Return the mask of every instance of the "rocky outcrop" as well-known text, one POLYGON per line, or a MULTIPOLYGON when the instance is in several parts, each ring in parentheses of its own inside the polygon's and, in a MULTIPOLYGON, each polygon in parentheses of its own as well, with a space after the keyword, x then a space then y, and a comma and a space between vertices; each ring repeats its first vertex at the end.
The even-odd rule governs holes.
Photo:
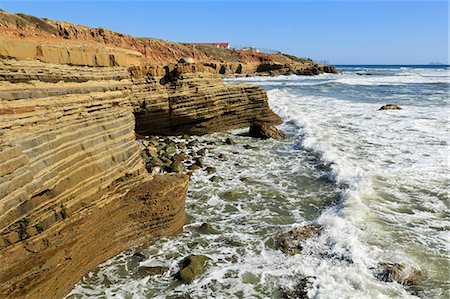
MULTIPOLYGON (((324 67, 310 62, 300 63, 282 55, 255 54, 196 47, 148 39, 140 39, 103 29, 97 29, 23 15, 16 15, 0 11, 0 297, 62 298, 75 282, 99 263, 132 246, 177 233, 186 221, 184 203, 189 177, 183 174, 163 175, 148 174, 135 135, 202 134, 250 126, 254 123, 273 125, 281 123, 281 119, 269 109, 266 93, 260 87, 243 84, 224 84, 218 75, 261 73, 292 68, 305 71, 324 67), (183 56, 186 60, 176 63, 183 56)), ((210 181, 221 181, 220 176, 213 176, 210 181)), ((200 158, 194 163, 203 164, 200 158)))
POLYGON ((180 271, 176 275, 177 278, 186 283, 191 283, 202 274, 206 271, 208 261, 210 261, 210 258, 204 255, 190 255, 181 261, 180 266, 180 271))
POLYGON ((379 111, 380 110, 402 110, 402 109, 399 105, 393 104, 387 104, 380 107, 379 111))
POLYGON ((80 277, 99 263, 131 246, 152 240, 160 236, 175 234, 185 222, 184 202, 188 181, 188 175, 149 175, 135 140, 135 133, 151 134, 205 133, 247 126, 255 120, 274 124, 282 120, 268 108, 266 95, 259 87, 244 85, 225 85, 218 76, 205 71, 203 66, 195 64, 175 64, 159 67, 126 68, 118 66, 92 68, 34 61, 2 59, 0 65, 0 256, 0 298, 26 296, 52 298, 61 298, 80 277))
POLYGON ((279 248, 285 253, 288 254, 293 255, 301 253, 303 248, 303 244, 306 240, 321 234, 324 228, 319 225, 307 225, 300 227, 296 227, 289 231, 281 235, 278 241, 279 248))
POLYGON ((44 19, 22 14, 13 14, 0 10, 0 57, 21 59, 30 58, 50 63, 86 66, 121 66, 176 63, 181 57, 190 62, 193 60, 207 68, 209 73, 228 75, 251 75, 255 74, 268 75, 283 75, 287 74, 314 75, 326 72, 336 73, 335 67, 319 64, 309 59, 300 59, 292 55, 258 53, 217 48, 213 46, 184 44, 164 41, 150 38, 139 38, 101 28, 91 28, 66 22, 44 19))
POLYGON ((273 138, 274 139, 281 140, 285 138, 285 134, 274 127, 270 125, 265 124, 255 123, 250 126, 249 130, 249 134, 251 137, 265 139, 273 138))

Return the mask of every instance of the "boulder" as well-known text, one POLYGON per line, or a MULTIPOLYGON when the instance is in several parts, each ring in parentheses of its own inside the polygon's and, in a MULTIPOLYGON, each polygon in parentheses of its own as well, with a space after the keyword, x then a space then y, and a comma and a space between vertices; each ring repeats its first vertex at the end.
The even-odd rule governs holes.
POLYGON ((190 283, 193 281, 205 272, 207 268, 207 264, 210 258, 204 255, 190 255, 180 262, 180 271, 176 275, 176 277, 186 283, 190 283))
POLYGON ((238 199, 239 195, 236 191, 226 191, 228 192, 224 192, 222 196, 225 199, 230 200, 234 200, 238 199))
POLYGON ((217 176, 210 177, 212 178, 208 179, 212 182, 219 182, 223 180, 223 178, 219 176, 215 175, 217 176))
POLYGON ((302 244, 304 241, 315 236, 319 235, 323 231, 323 227, 319 225, 306 225, 301 227, 296 227, 289 231, 283 234, 278 241, 278 243, 280 250, 287 254, 293 255, 301 253, 302 249, 303 249, 302 244))
POLYGON ((206 167, 205 170, 208 174, 212 174, 216 172, 216 168, 214 167, 206 167))
POLYGON ((403 285, 416 285, 420 283, 423 279, 423 273, 420 269, 412 268, 413 267, 408 268, 403 264, 399 263, 387 262, 380 262, 375 269, 375 276, 380 280, 386 282, 393 282, 395 281, 403 285))
POLYGON ((198 150, 197 153, 198 156, 205 156, 206 154, 206 149, 203 148, 203 149, 198 150))
POLYGON ((215 231, 211 224, 207 223, 203 223, 202 225, 198 227, 198 231, 205 234, 210 234, 215 233, 215 231))
POLYGON ((283 287, 281 288, 282 298, 289 299, 307 299, 309 298, 307 294, 309 288, 310 289, 311 288, 314 282, 315 277, 311 276, 310 276, 302 278, 293 288, 283 287))
POLYGON ((228 157, 224 154, 222 153, 218 155, 218 158, 223 161, 227 161, 228 159, 228 157))
POLYGON ((387 104, 383 106, 378 110, 400 110, 403 109, 399 106, 395 104, 387 104))
POLYGON ((170 172, 180 173, 184 171, 185 170, 183 162, 180 160, 175 160, 170 164, 169 169, 170 172))
POLYGON ((146 258, 146 256, 140 252, 137 252, 133 254, 132 259, 133 261, 140 262, 145 260, 146 258))
POLYGON ((193 164, 189 166, 188 169, 192 171, 194 171, 200 169, 201 167, 195 164, 193 164))
POLYGON ((225 144, 231 145, 235 145, 236 144, 234 140, 228 137, 227 139, 226 137, 225 144))
POLYGON ((197 165, 202 168, 205 166, 203 162, 203 159, 201 158, 195 158, 194 160, 194 164, 197 165))
POLYGON ((285 134, 273 126, 272 125, 255 123, 257 124, 252 124, 249 129, 249 135, 252 137, 264 139, 274 138, 273 139, 281 140, 285 138, 285 134))

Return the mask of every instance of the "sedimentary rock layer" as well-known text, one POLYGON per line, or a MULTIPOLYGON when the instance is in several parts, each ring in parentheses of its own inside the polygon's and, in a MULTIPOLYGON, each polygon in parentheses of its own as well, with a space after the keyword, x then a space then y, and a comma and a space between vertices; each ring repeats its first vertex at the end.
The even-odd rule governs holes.
POLYGON ((255 122, 275 124, 281 121, 268 107, 266 94, 258 87, 243 84, 225 85, 216 74, 212 74, 201 64, 170 64, 164 67, 151 65, 127 68, 121 67, 87 67, 52 64, 36 61, 0 59, 0 261, 0 297, 28 296, 35 298, 58 298, 67 293, 72 285, 97 264, 131 246, 179 231, 185 222, 184 202, 188 181, 187 176, 152 176, 147 173, 135 141, 135 132, 145 134, 155 133, 162 134, 194 133, 199 134, 248 126, 255 122))
POLYGON ((176 63, 180 58, 189 57, 208 68, 210 73, 227 75, 234 74, 261 74, 270 75, 291 74, 314 75, 326 72, 337 72, 334 67, 319 64, 309 59, 300 59, 291 55, 277 54, 270 54, 217 48, 213 46, 195 45, 170 42, 149 38, 139 38, 101 28, 91 28, 66 22, 48 20, 22 14, 13 14, 0 10, 0 57, 22 59, 29 58, 56 64, 68 64, 84 66, 122 66, 156 64, 176 63))

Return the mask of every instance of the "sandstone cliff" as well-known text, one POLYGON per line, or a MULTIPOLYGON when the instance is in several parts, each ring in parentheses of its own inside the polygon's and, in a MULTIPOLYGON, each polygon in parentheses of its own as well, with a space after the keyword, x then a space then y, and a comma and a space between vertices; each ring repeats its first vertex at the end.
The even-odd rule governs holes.
POLYGON ((48 20, 22 14, 13 14, 0 10, 0 56, 20 59, 31 58, 50 63, 89 66, 124 66, 144 64, 159 64, 174 63, 183 57, 191 57, 208 68, 208 72, 222 74, 267 74, 271 75, 288 74, 316 75, 325 72, 336 72, 334 67, 316 63, 310 60, 300 59, 289 55, 256 53, 232 50, 200 45, 195 46, 147 38, 139 38, 115 32, 102 28, 91 28, 65 22, 48 20))
POLYGON ((258 87, 241 84, 225 85, 217 75, 209 73, 203 65, 189 64, 172 64, 161 68, 87 67, 52 64, 36 61, 0 59, 0 229, 0 297, 29 296, 35 298, 60 298, 69 291, 70 287, 97 264, 131 246, 178 232, 185 222, 184 203, 188 180, 186 176, 153 176, 147 173, 134 140, 135 132, 142 134, 173 134, 184 133, 199 134, 248 126, 254 122, 281 123, 281 119, 269 109, 266 94, 258 87))
POLYGON ((186 220, 184 208, 188 177, 184 175, 152 175, 147 173, 135 141, 135 134, 201 134, 250 126, 255 123, 278 124, 282 120, 270 110, 265 92, 258 87, 244 84, 224 84, 218 74, 265 72, 275 70, 287 70, 310 73, 323 72, 326 67, 308 63, 295 65, 284 56, 230 52, 214 54, 215 49, 200 50, 189 46, 148 39, 140 39, 102 29, 95 29, 0 11, 0 297, 61 298, 81 276, 106 259, 132 246, 180 231, 186 220), (177 58, 195 56, 197 63, 176 63, 177 58), (239 56, 240 62, 230 61, 239 56))

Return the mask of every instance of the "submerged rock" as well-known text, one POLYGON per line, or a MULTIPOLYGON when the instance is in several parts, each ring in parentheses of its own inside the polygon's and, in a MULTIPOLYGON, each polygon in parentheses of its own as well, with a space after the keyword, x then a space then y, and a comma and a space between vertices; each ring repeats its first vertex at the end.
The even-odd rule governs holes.
POLYGON ((380 280, 386 282, 393 282, 395 281, 403 285, 416 285, 420 283, 423 279, 423 273, 420 269, 412 268, 406 268, 404 264, 399 263, 387 262, 380 262, 375 270, 375 276, 380 280))
POLYGON ((252 124, 249 129, 249 135, 256 138, 267 139, 271 138, 279 140, 285 139, 285 134, 273 126, 272 125, 264 124, 260 124, 256 123, 258 124, 252 124))
POLYGON ((176 275, 176 277, 186 283, 190 283, 193 281, 205 272, 207 268, 207 264, 210 258, 204 255, 190 255, 183 260, 180 264, 180 271, 176 275))
POLYGON ((133 254, 132 259, 133 261, 140 262, 146 259, 146 256, 140 252, 137 252, 133 254))
POLYGON ((387 104, 383 106, 378 110, 400 110, 403 109, 399 106, 395 104, 387 104))
POLYGON ((201 167, 195 164, 193 164, 189 166, 188 167, 189 170, 194 171, 200 169, 201 169, 201 167))
POLYGON ((219 182, 223 180, 223 178, 219 176, 215 175, 217 176, 210 177, 212 178, 208 179, 212 182, 219 182))
POLYGON ((203 149, 198 150, 197 153, 198 156, 205 156, 206 154, 206 149, 203 148, 203 149))
POLYGON ((206 167, 205 170, 208 174, 211 174, 216 172, 216 168, 214 167, 206 167))
POLYGON ((162 275, 169 271, 169 269, 168 267, 160 266, 154 266, 150 267, 146 266, 142 266, 138 268, 137 268, 134 274, 136 277, 143 278, 148 276, 157 275, 162 275))
POLYGON ((234 140, 228 137, 227 139, 226 137, 225 144, 231 145, 235 145, 236 143, 234 140))
POLYGON ((309 277, 302 278, 293 288, 283 287, 281 289, 282 297, 286 299, 307 299, 309 298, 307 294, 308 290, 312 287, 315 277, 311 276, 307 276, 309 277))
POLYGON ((279 248, 285 253, 292 255, 301 253, 302 249, 303 249, 302 244, 304 241, 315 236, 319 235, 323 231, 323 227, 319 225, 307 225, 300 227, 296 227, 289 231, 283 234, 278 241, 279 248))
POLYGON ((218 155, 218 158, 223 161, 227 161, 228 159, 228 157, 224 154, 222 153, 218 155))
POLYGON ((203 223, 202 225, 198 227, 199 232, 206 234, 211 234, 216 232, 212 226, 211 224, 207 223, 203 223))
POLYGON ((238 199, 239 195, 236 191, 226 191, 228 192, 224 192, 222 196, 225 199, 231 200, 235 200, 238 199))
POLYGON ((195 158, 194 160, 194 164, 202 168, 205 166, 203 162, 203 159, 201 158, 195 158))

